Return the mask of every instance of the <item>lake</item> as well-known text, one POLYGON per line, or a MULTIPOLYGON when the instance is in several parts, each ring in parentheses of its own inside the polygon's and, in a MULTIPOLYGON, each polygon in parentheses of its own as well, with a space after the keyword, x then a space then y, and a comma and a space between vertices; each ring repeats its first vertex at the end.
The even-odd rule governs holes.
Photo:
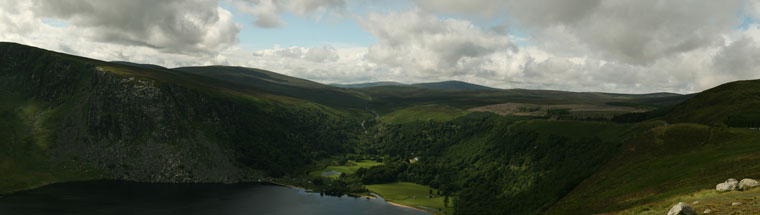
POLYGON ((318 193, 309 193, 301 189, 270 185, 256 184, 168 184, 115 181, 92 181, 55 184, 13 194, 0 196, 0 215, 29 214, 163 214, 257 215, 326 214, 332 215, 343 214, 384 215, 389 214, 430 214, 417 210, 394 206, 381 199, 371 199, 347 197, 322 196, 318 193))

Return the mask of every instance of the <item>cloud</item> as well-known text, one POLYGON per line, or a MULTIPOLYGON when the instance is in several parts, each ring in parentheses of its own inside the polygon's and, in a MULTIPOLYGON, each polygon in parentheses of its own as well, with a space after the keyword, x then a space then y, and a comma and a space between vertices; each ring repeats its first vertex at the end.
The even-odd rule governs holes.
POLYGON ((386 67, 368 61, 364 58, 369 50, 365 47, 351 47, 335 48, 329 45, 319 47, 313 47, 309 48, 301 47, 293 47, 283 48, 276 46, 270 49, 266 49, 254 51, 250 57, 240 58, 234 63, 251 67, 269 69, 276 72, 297 77, 325 83, 348 83, 364 81, 395 80, 401 81, 406 79, 403 74, 390 76, 384 72, 388 71, 386 67))
MULTIPOLYGON (((82 0, 41 6, 39 1, 0 1, 0 41, 11 41, 102 60, 120 60, 163 65, 169 67, 207 65, 229 65, 259 68, 326 83, 341 83, 375 81, 395 81, 407 83, 452 80, 459 80, 501 88, 516 88, 643 93, 662 91, 693 93, 733 80, 760 78, 760 51, 759 4, 752 1, 743 2, 727 1, 692 4, 688 8, 666 1, 642 5, 635 1, 550 1, 526 2, 515 6, 512 1, 491 1, 475 0, 471 3, 445 0, 433 1, 417 0, 419 7, 399 11, 387 10, 355 16, 359 25, 377 40, 373 44, 362 46, 328 43, 308 47, 298 46, 257 50, 247 50, 235 43, 241 25, 232 21, 230 12, 210 1, 117 2, 105 9, 101 2, 82 0)), ((345 1, 268 1, 272 8, 263 7, 267 0, 261 0, 256 4, 246 1, 251 8, 260 6, 271 13, 274 26, 286 25, 280 18, 284 12, 302 16, 312 16, 344 10, 345 1)), ((263 15, 254 20, 261 22, 263 15)))
POLYGON ((277 46, 273 49, 255 51, 252 55, 258 57, 265 56, 276 56, 282 58, 302 59, 307 61, 320 63, 325 62, 333 62, 339 59, 338 53, 336 49, 329 45, 325 45, 321 47, 314 47, 310 48, 298 47, 281 48, 277 46))
MULTIPOLYGON (((361 26, 378 38, 378 43, 370 46, 365 60, 386 68, 390 76, 404 74, 413 81, 462 80, 504 88, 522 88, 582 91, 605 91, 629 93, 645 93, 659 91, 689 93, 709 88, 725 82, 739 79, 760 78, 760 64, 755 61, 760 55, 760 30, 754 25, 745 30, 732 27, 738 24, 736 15, 727 11, 737 11, 737 5, 710 5, 716 12, 703 8, 689 11, 681 9, 666 10, 670 2, 657 5, 609 5, 605 2, 586 1, 591 9, 570 8, 570 12, 543 10, 539 13, 559 13, 559 17, 532 20, 530 44, 516 47, 513 43, 520 38, 491 31, 462 18, 442 18, 431 13, 431 9, 415 9, 403 12, 372 13, 360 20, 361 26), (633 15, 645 10, 654 10, 642 14, 652 17, 637 18, 633 15), (615 13, 628 13, 615 17, 615 13)), ((443 7, 445 0, 435 7, 443 7)), ((522 7, 534 7, 528 3, 522 7)), ((460 10, 465 14, 469 9, 460 10)))
POLYGON ((737 10, 741 5, 741 0, 688 2, 663 0, 657 1, 603 1, 597 0, 563 1, 548 0, 524 1, 504 0, 481 4, 471 4, 465 7, 461 1, 449 0, 414 0, 421 7, 429 11, 482 16, 490 14, 478 11, 492 11, 499 7, 507 16, 504 21, 528 33, 544 48, 560 54, 574 55, 583 54, 614 61, 619 61, 632 64, 646 64, 651 63, 659 58, 700 48, 722 40, 721 34, 730 30, 739 23, 736 17, 737 10))
POLYGON ((328 13, 334 11, 342 12, 344 9, 346 4, 345 0, 235 0, 235 6, 239 11, 250 14, 258 18, 253 22, 256 26, 264 28, 272 28, 283 27, 286 23, 280 19, 280 14, 287 12, 295 14, 299 16, 305 16, 319 10, 323 13, 328 13))
POLYGON ((194 0, 185 1, 175 0, 152 1, 148 0, 132 0, 128 1, 114 0, 44 1, 38 0, 29 8, 38 17, 50 18, 62 20, 82 30, 88 32, 87 37, 98 41, 128 45, 149 47, 170 53, 210 53, 217 52, 238 42, 238 33, 242 27, 234 22, 230 12, 219 7, 216 1, 194 0))
POLYGON ((716 53, 713 63, 716 71, 720 71, 721 77, 721 81, 729 81, 733 80, 758 78, 758 74, 760 74, 760 51, 760 26, 756 25, 750 25, 747 30, 741 33, 737 40, 731 42, 716 53))
POLYGON ((403 70, 414 74, 419 77, 444 76, 454 76, 477 72, 486 72, 482 66, 488 63, 488 57, 494 53, 507 51, 515 49, 508 36, 484 31, 467 21, 455 19, 439 19, 435 16, 418 10, 382 14, 372 13, 360 21, 361 26, 375 36, 379 42, 370 46, 367 58, 373 62, 393 67, 397 70, 403 70))

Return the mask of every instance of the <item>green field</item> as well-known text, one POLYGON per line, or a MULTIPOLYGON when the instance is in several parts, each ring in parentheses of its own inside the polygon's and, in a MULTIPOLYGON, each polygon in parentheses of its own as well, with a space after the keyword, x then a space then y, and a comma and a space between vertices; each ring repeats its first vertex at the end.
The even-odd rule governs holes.
POLYGON ((387 201, 403 205, 411 206, 417 208, 425 209, 431 211, 442 210, 446 214, 453 214, 453 208, 450 200, 448 207, 444 207, 444 201, 445 197, 437 195, 438 191, 427 186, 405 182, 395 182, 397 183, 384 184, 368 185, 366 186, 369 191, 377 194, 384 198, 387 201), (433 198, 429 198, 431 189, 433 198))
MULTIPOLYGON (((344 173, 348 175, 355 173, 359 168, 369 168, 375 166, 383 165, 383 163, 378 162, 371 160, 363 160, 358 162, 352 161, 348 161, 345 165, 335 166, 329 166, 323 169, 310 172, 310 176, 320 176, 324 172, 329 172, 334 171, 344 173)), ((341 175, 330 175, 327 177, 333 178, 337 178, 341 175)))

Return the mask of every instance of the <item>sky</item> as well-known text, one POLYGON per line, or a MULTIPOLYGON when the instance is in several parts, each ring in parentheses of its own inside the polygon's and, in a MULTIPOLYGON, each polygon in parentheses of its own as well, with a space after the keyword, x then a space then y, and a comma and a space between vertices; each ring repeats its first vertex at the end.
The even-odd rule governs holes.
POLYGON ((172 67, 210 65, 225 65, 258 68, 324 83, 353 83, 383 81, 410 83, 458 80, 492 87, 630 93, 674 92, 679 93, 695 93, 730 81, 760 78, 760 1, 740 0, 618 0, 614 1, 586 0, 317 0, 76 0, 59 1, 38 0, 0 0, 0 41, 15 42, 61 52, 109 61, 127 61, 172 67))

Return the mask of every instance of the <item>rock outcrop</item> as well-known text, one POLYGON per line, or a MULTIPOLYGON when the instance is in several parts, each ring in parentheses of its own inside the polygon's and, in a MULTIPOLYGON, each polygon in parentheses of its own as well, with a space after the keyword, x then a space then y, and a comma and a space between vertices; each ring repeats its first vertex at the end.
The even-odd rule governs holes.
POLYGON ((745 178, 746 179, 742 179, 738 184, 738 189, 741 190, 747 190, 760 185, 757 181, 753 179, 745 178))
POLYGON ((738 182, 736 179, 730 178, 724 182, 716 185, 716 190, 720 192, 725 192, 729 191, 736 190, 738 186, 738 182))
POLYGON ((679 203, 675 205, 671 208, 667 214, 668 215, 696 215, 696 211, 687 204, 683 202, 679 202, 679 203))

